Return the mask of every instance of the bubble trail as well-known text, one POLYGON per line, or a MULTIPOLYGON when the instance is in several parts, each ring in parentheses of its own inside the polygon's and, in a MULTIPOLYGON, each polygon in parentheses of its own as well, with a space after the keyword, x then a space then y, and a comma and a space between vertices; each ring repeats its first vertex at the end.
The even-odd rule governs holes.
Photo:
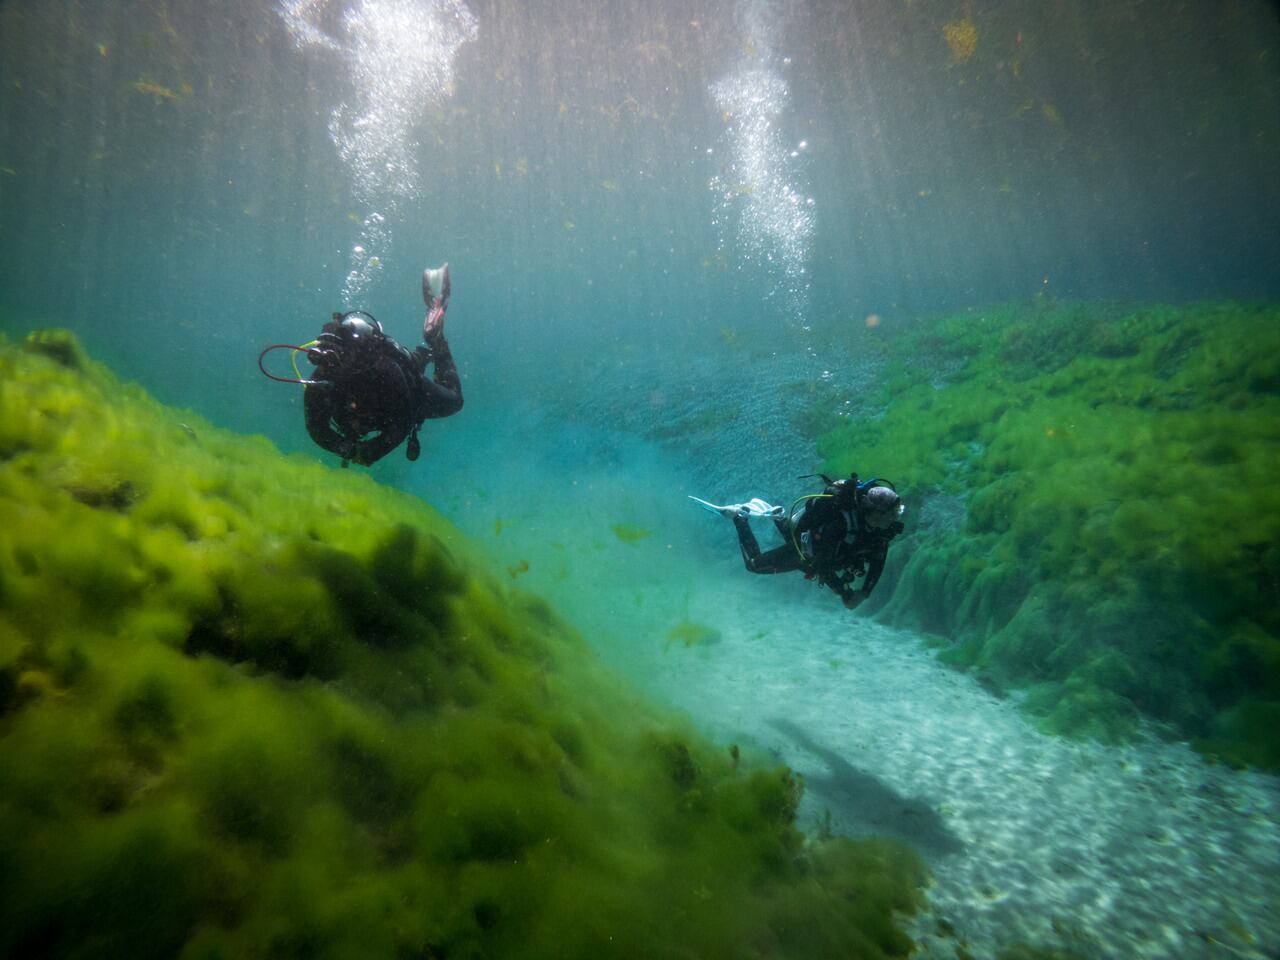
POLYGON ((809 145, 804 141, 791 145, 785 142, 779 122, 788 105, 789 90, 776 65, 770 39, 779 33, 770 4, 750 1, 739 10, 747 32, 746 56, 740 66, 713 84, 709 90, 726 124, 724 134, 727 158, 708 183, 715 198, 714 223, 721 231, 721 252, 735 246, 748 266, 768 276, 767 297, 781 297, 785 312, 807 330, 808 316, 809 262, 814 231, 814 200, 802 191, 800 167, 809 145))
POLYGON ((343 302, 349 307, 355 305, 379 273, 393 241, 388 217, 395 214, 402 202, 420 199, 425 152, 419 130, 430 110, 442 104, 452 93, 457 50, 478 35, 478 21, 462 0, 360 0, 345 10, 334 0, 282 0, 277 11, 299 49, 315 49, 339 55, 349 75, 350 96, 331 111, 328 127, 331 140, 351 176, 353 196, 367 209, 358 237, 349 252, 349 269, 343 285, 343 302))

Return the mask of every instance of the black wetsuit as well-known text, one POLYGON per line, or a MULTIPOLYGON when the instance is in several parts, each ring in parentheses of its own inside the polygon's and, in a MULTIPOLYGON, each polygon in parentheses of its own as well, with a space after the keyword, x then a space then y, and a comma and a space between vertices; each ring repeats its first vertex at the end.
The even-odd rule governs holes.
MULTIPOLYGON (((460 381, 448 345, 442 335, 410 352, 380 331, 362 338, 359 344, 345 343, 336 350, 315 354, 312 361, 317 363, 312 384, 305 388, 304 405, 308 432, 318 445, 343 458, 364 465, 373 464, 408 438, 407 459, 416 460, 419 452, 417 430, 426 419, 446 417, 459 411, 463 404, 460 381), (433 378, 428 380, 425 372, 427 364, 434 363, 433 378)), ((337 324, 326 324, 325 332, 337 333, 337 324)))
POLYGON ((808 579, 814 577, 839 595, 848 604, 859 604, 870 595, 883 573, 889 542, 903 530, 902 522, 895 522, 883 529, 871 528, 858 508, 849 504, 846 498, 828 495, 812 499, 794 523, 785 518, 774 521, 786 543, 762 553, 746 517, 736 516, 734 520, 746 569, 754 573, 771 574, 801 570, 808 579), (860 577, 864 578, 861 590, 854 591, 849 584, 860 577))

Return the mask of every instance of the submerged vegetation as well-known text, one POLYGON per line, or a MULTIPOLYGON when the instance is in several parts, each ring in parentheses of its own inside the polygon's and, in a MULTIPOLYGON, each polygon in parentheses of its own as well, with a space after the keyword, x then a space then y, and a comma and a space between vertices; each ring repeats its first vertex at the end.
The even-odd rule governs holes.
POLYGON ((620 541, 633 545, 651 536, 653 530, 633 524, 621 523, 611 524, 611 530, 620 541))
POLYGON ((1054 732, 1123 739, 1148 717, 1225 760, 1280 770, 1280 603, 1280 310, 1233 304, 1138 308, 1049 302, 923 322, 886 342, 883 334, 866 335, 882 358, 874 402, 883 415, 842 417, 819 441, 827 470, 871 469, 900 483, 915 516, 911 540, 890 559, 898 585, 875 598, 888 621, 955 639, 940 655, 950 662, 975 669, 993 686, 1024 688, 1026 706, 1054 732))
POLYGON ((46 333, 0 347, 0 882, 0 956, 273 957, 888 957, 911 949, 893 914, 916 905, 921 866, 908 851, 889 842, 807 841, 794 827, 801 787, 787 770, 740 763, 634 696, 542 602, 483 570, 456 532, 425 504, 352 472, 332 470, 163 407, 86 359, 68 334, 46 333))
POLYGON ((685 619, 678 623, 667 632, 664 643, 664 651, 676 645, 684 647, 704 647, 713 645, 720 642, 723 637, 718 629, 685 619))

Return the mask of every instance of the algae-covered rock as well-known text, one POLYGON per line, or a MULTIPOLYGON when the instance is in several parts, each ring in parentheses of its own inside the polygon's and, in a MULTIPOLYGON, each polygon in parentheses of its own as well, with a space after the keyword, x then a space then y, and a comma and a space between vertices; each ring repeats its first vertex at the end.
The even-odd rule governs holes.
POLYGON ((964 526, 919 525, 886 575, 885 619, 954 638, 946 660, 978 669, 997 686, 1031 686, 1026 704, 1052 731, 1121 740, 1151 718, 1228 760, 1276 767, 1273 733, 1255 719, 1280 711, 1280 429, 1280 309, 1232 304, 1140 308, 1049 302, 925 321, 889 344, 881 378, 883 416, 845 419, 820 441, 828 472, 872 468, 898 482, 913 509, 934 499, 964 501, 964 526))
POLYGON ((265 441, 231 435, 117 382, 64 334, 46 333, 0 350, 0 957, 866 957, 905 956, 911 946, 893 916, 916 905, 921 866, 905 849, 886 843, 808 842, 793 825, 801 787, 787 770, 741 766, 602 670, 583 643, 540 601, 490 577, 457 532, 422 501, 302 457, 283 458, 265 441))

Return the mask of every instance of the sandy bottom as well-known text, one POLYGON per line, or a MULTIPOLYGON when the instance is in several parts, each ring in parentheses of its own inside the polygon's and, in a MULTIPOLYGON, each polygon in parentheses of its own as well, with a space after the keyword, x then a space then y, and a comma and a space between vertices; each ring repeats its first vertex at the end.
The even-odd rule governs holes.
MULTIPOLYGON (((1009 700, 997 700, 967 676, 938 664, 918 638, 850 615, 829 595, 796 577, 758 577, 742 570, 729 522, 689 505, 687 493, 716 501, 721 491, 690 488, 688 467, 645 445, 581 428, 484 421, 482 411, 471 428, 444 437, 420 492, 491 549, 509 577, 545 596, 587 636, 606 658, 655 695, 685 712, 714 740, 783 760, 806 777, 802 824, 811 833, 895 836, 920 848, 934 872, 926 912, 911 925, 922 958, 989 957, 1018 942, 1061 947, 1095 958, 1273 958, 1280 955, 1280 779, 1209 766, 1184 745, 1152 741, 1119 749, 1065 741, 1039 733, 1009 700), (700 629, 673 633, 683 623, 700 629)), ((777 503, 805 491, 753 491, 777 503)), ((761 544, 772 543, 768 526, 761 525, 761 544)))
POLYGON ((1070 947, 1087 957, 1275 957, 1280 944, 1280 787, 1276 779, 1208 766, 1185 746, 1152 742, 1120 749, 1068 742, 1036 732, 1010 701, 996 700, 968 678, 937 664, 913 636, 819 611, 769 606, 761 589, 755 599, 739 599, 716 619, 724 638, 715 647, 670 658, 660 686, 716 740, 758 742, 806 776, 808 790, 801 816, 812 831, 828 821, 833 832, 854 835, 881 833, 916 842, 933 867, 930 912, 913 926, 924 957, 953 957, 958 943, 980 957, 1019 941, 1070 947))

